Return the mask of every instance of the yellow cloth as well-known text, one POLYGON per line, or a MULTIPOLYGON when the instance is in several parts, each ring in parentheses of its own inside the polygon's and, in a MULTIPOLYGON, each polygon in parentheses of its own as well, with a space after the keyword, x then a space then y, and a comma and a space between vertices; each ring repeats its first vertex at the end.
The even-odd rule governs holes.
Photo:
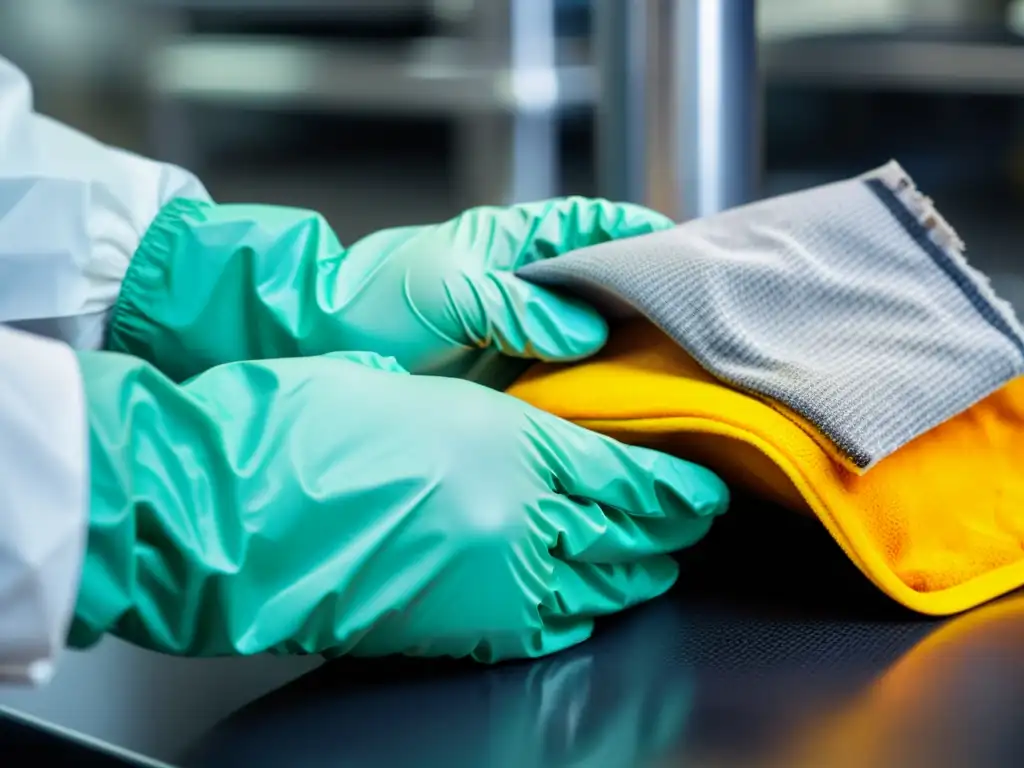
POLYGON ((734 490, 744 490, 792 509, 814 513, 860 570, 893 599, 918 612, 942 615, 966 610, 1024 584, 1024 378, 1016 380, 967 411, 907 445, 860 477, 836 463, 801 423, 766 402, 733 389, 713 378, 664 334, 646 322, 636 321, 615 330, 607 347, 597 358, 573 365, 539 365, 530 369, 508 392, 540 408, 628 443, 656 448, 705 465, 717 471, 734 490))

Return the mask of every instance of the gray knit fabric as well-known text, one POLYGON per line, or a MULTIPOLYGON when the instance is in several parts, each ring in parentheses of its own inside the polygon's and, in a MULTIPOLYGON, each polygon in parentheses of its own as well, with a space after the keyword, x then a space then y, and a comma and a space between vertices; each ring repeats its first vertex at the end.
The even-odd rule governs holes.
POLYGON ((995 296, 986 278, 965 263, 957 237, 896 163, 892 163, 861 177, 751 204, 648 236, 603 244, 525 266, 519 274, 533 282, 569 290, 594 302, 613 316, 638 310, 656 323, 712 374, 736 387, 778 401, 816 426, 853 465, 863 471, 918 436, 959 413, 1024 372, 1024 333, 1010 306, 995 296))

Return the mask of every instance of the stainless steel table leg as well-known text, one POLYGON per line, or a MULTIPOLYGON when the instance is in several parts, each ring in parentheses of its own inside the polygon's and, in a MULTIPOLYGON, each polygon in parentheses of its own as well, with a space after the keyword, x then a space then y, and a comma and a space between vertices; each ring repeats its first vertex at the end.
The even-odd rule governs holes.
POLYGON ((757 195, 760 165, 760 88, 757 64, 755 0, 597 0, 595 41, 600 85, 597 125, 599 179, 605 196, 645 203, 681 220, 705 215, 749 201, 757 195))
POLYGON ((481 65, 507 72, 495 86, 509 90, 511 108, 506 112, 495 114, 467 114, 459 117, 457 153, 458 172, 463 205, 504 204, 547 198, 558 193, 560 157, 558 142, 558 101, 555 53, 554 0, 477 0, 471 30, 472 38, 479 49, 481 65))

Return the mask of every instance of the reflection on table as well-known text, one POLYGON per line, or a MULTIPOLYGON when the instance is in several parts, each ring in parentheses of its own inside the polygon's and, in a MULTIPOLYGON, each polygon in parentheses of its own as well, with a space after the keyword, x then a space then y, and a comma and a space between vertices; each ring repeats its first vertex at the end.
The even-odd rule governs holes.
POLYGON ((815 522, 744 504, 707 541, 684 556, 681 586, 664 600, 605 624, 594 640, 568 653, 536 662, 493 667, 408 660, 344 661, 330 664, 244 709, 209 733, 182 763, 190 768, 270 765, 615 767, 662 765, 822 766, 1017 765, 1024 735, 1017 725, 1024 697, 1024 595, 1016 595, 947 621, 911 615, 887 601, 854 569, 815 522), (787 550, 811 554, 799 560, 783 556, 787 550))

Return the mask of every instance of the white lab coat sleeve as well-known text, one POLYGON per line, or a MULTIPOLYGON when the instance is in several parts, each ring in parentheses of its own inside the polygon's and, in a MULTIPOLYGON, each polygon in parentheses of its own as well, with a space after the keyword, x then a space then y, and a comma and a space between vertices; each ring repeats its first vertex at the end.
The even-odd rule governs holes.
POLYGON ((83 561, 88 519, 87 434, 83 389, 76 357, 67 345, 0 326, 0 683, 45 683, 52 674, 56 657, 64 645, 75 602, 83 561))
POLYGON ((106 321, 117 298, 123 277, 144 233, 165 203, 176 197, 209 199, 201 182, 186 170, 107 146, 82 133, 33 111, 31 86, 23 73, 8 61, 0 57, 0 322, 65 341, 76 348, 97 348, 102 345, 106 321))

